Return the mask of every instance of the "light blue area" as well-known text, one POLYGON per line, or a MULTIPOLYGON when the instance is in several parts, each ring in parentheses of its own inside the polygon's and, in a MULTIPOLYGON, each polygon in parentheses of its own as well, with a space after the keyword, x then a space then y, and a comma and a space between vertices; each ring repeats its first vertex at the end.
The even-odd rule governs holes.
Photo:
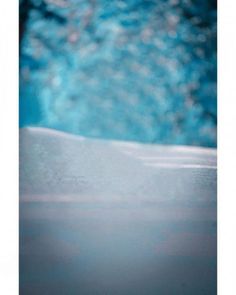
POLYGON ((32 10, 22 44, 20 71, 20 126, 42 126, 91 137, 169 144, 184 144, 208 146, 216 146, 216 12, 212 1, 182 1, 176 0, 164 1, 137 0, 127 1, 78 1, 70 0, 60 7, 55 4, 50 4, 51 10, 67 18, 65 26, 52 19, 44 19, 38 11, 32 10))
POLYGON ((20 228, 19 258, 20 262, 20 294, 29 295, 53 294, 64 295, 102 295, 106 294, 125 295, 210 295, 217 294, 217 247, 216 150, 203 148, 163 146, 88 139, 40 128, 22 128, 20 132, 20 228))

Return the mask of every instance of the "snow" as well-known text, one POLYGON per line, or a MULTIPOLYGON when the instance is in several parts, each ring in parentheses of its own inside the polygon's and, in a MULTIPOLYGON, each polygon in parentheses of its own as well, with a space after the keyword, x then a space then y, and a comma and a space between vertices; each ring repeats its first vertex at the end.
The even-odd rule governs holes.
POLYGON ((216 150, 198 147, 153 145, 130 142, 95 140, 41 128, 20 129, 20 267, 21 271, 20 288, 23 294, 47 294, 45 292, 61 294, 86 294, 215 294, 216 287, 216 150))
POLYGON ((28 197, 31 201, 49 198, 55 200, 62 195, 75 201, 86 201, 90 199, 103 202, 112 201, 128 202, 165 201, 171 200, 180 201, 201 201, 204 197, 204 201, 215 201, 216 161, 216 151, 212 149, 193 147, 170 146, 146 145, 128 142, 93 140, 66 134, 61 132, 38 128, 21 129, 20 155, 21 199, 25 201, 28 197))

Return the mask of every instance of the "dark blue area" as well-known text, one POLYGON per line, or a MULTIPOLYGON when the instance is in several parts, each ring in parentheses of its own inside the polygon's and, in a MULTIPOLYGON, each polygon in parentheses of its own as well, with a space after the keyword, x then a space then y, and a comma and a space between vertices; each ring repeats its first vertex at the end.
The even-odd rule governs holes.
POLYGON ((99 1, 71 0, 38 1, 32 0, 35 5, 30 11, 28 20, 21 43, 20 78, 20 126, 42 126, 91 137, 106 138, 168 144, 184 144, 216 147, 216 120, 217 116, 216 89, 216 6, 215 1, 186 0, 152 1, 148 0, 110 1, 103 0, 99 1), (40 2, 46 3, 47 13, 40 11, 40 2), (59 17, 53 18, 53 13, 59 17))

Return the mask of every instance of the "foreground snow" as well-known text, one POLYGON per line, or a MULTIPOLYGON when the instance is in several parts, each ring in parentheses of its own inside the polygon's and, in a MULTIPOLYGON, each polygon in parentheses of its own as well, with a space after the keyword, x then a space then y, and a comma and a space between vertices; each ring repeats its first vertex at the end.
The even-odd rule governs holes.
POLYGON ((61 294, 80 294, 215 294, 216 286, 216 150, 192 147, 145 145, 135 143, 95 140, 87 139, 50 130, 37 128, 29 128, 20 130, 20 237, 21 289, 24 294, 46 294, 45 292, 61 294))
POLYGON ((20 139, 21 200, 64 200, 83 201, 94 200, 131 202, 164 201, 172 200, 181 201, 215 201, 216 153, 215 149, 209 149, 192 147, 145 145, 134 143, 94 140, 86 139, 50 130, 38 128, 21 129, 20 139))

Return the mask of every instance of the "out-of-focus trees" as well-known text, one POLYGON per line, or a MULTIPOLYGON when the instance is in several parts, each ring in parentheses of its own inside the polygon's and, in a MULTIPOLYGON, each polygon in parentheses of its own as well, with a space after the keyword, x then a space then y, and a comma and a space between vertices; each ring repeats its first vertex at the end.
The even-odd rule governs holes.
POLYGON ((216 0, 116 0, 112 1, 108 0, 21 0, 20 5, 21 31, 21 60, 20 69, 21 75, 20 98, 20 126, 33 125, 49 127, 89 136, 174 144, 190 144, 212 146, 216 146, 216 0))

